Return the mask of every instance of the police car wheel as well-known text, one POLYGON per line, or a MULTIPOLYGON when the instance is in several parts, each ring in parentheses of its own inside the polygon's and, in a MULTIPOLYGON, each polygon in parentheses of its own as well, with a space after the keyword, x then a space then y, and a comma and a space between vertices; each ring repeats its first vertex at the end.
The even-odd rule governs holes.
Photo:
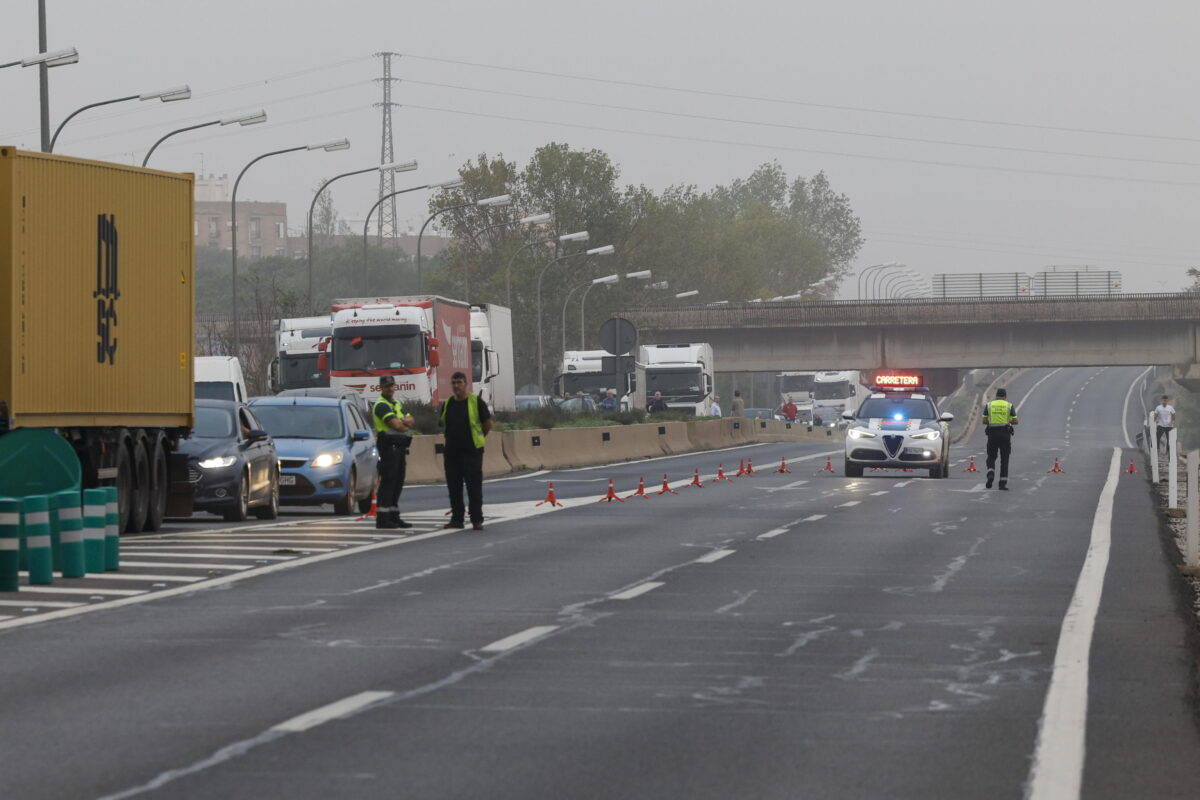
POLYGON ((847 460, 844 463, 844 475, 847 477, 863 477, 863 466, 860 464, 855 464, 847 460))

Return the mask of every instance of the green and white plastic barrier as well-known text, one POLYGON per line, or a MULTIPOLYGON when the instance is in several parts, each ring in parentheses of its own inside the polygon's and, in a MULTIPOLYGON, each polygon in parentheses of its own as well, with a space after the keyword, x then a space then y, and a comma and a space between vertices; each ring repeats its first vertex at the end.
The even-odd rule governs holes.
POLYGON ((107 544, 105 534, 107 491, 103 488, 85 490, 83 494, 84 501, 83 514, 83 530, 86 572, 97 573, 105 571, 106 567, 105 549, 107 544))
POLYGON ((10 592, 17 591, 19 587, 19 570, 21 531, 21 503, 14 499, 0 498, 0 592, 10 592))
POLYGON ((77 490, 66 490, 55 494, 59 532, 61 573, 63 578, 75 578, 84 577, 87 571, 86 567, 80 494, 77 490))
POLYGON ((116 487, 105 487, 106 497, 105 536, 105 571, 119 571, 120 560, 119 555, 119 543, 120 539, 119 522, 118 493, 116 487))
POLYGON ((53 558, 51 542, 51 529, 48 496, 42 495, 21 498, 21 505, 29 571, 29 584, 34 585, 53 584, 53 558))

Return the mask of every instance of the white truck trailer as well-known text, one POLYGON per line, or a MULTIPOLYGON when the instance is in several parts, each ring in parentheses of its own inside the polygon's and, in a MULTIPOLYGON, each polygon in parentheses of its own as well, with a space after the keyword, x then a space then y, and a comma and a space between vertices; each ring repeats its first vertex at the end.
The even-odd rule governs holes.
POLYGON ((329 377, 318 368, 319 344, 331 335, 331 319, 329 315, 311 317, 282 319, 275 322, 276 356, 271 365, 269 386, 274 393, 285 390, 329 386, 329 377))
POLYGON ((644 397, 647 404, 657 391, 661 393, 669 408, 701 416, 710 415, 715 387, 715 375, 712 345, 707 343, 643 345, 639 347, 639 372, 644 371, 644 397))
POLYGON ((471 307, 471 354, 473 390, 494 410, 515 410, 515 372, 511 312, 509 308, 493 304, 479 304, 471 307))

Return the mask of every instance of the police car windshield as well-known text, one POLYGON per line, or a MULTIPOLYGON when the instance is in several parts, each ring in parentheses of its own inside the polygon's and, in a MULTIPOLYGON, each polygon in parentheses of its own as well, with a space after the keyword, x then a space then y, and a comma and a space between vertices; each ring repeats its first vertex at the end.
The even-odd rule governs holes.
POLYGON ((880 418, 893 421, 914 419, 931 420, 936 418, 935 406, 928 398, 920 398, 899 397, 868 398, 860 408, 857 417, 861 419, 880 418))

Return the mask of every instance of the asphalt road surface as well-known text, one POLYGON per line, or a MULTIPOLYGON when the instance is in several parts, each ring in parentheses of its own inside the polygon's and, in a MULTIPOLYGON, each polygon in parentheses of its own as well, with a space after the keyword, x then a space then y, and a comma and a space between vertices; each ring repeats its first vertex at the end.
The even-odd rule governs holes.
POLYGON ((982 471, 983 434, 951 449, 956 463, 948 480, 889 470, 850 480, 840 475, 840 444, 765 445, 614 466, 512 477, 485 483, 487 530, 442 532, 444 489, 408 487, 401 502, 416 527, 406 535, 314 512, 289 514, 274 524, 225 525, 212 518, 172 524, 166 533, 123 540, 124 577, 56 583, 86 590, 52 600, 22 590, 20 603, 0 610, 0 739, 5 797, 722 798, 1192 797, 1200 749, 1193 690, 1194 620, 1170 561, 1144 475, 1124 475, 1144 412, 1139 368, 1030 370, 1008 387, 1023 420, 1014 442, 1012 492, 985 491, 982 473, 963 472, 972 454, 982 471), (678 493, 599 504, 610 476, 625 496, 643 475, 653 494, 666 472, 678 493), (727 483, 710 483, 719 462, 730 472, 749 456, 759 473, 727 483), (535 506, 551 479, 566 507, 535 506), (698 467, 706 487, 683 487, 698 467), (786 455, 791 474, 772 472, 786 455), (837 474, 819 471, 830 454, 837 474), (1048 473, 1057 455, 1064 473, 1048 473))

